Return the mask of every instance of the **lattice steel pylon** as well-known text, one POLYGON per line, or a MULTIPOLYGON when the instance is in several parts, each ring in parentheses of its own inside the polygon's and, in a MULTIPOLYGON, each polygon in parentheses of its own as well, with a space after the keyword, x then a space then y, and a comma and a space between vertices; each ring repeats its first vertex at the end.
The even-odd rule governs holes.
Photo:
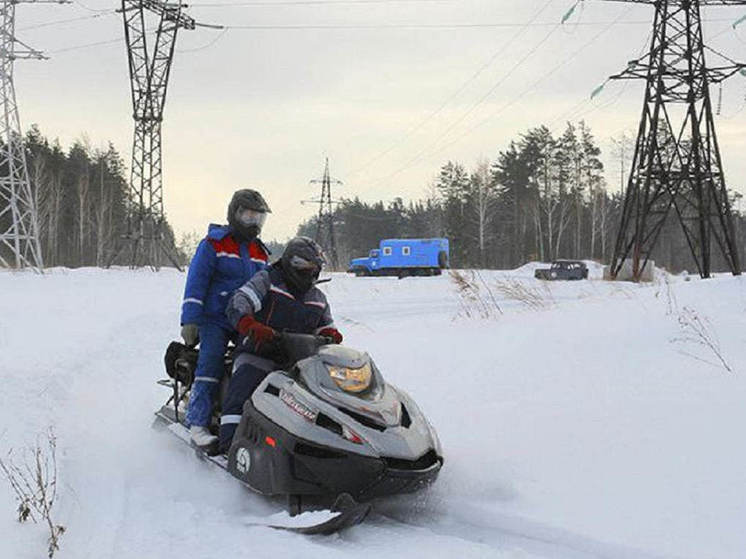
POLYGON ((662 228, 672 208, 681 224, 699 273, 704 279, 711 275, 711 242, 714 238, 731 272, 736 275, 741 274, 730 206, 714 124, 709 87, 744 69, 744 65, 728 60, 731 65, 715 68, 706 67, 700 7, 704 5, 746 5, 746 0, 612 0, 654 5, 655 13, 650 50, 647 59, 632 60, 626 69, 611 79, 642 79, 646 81, 645 97, 632 166, 626 190, 621 220, 610 268, 611 277, 616 278, 626 259, 631 259, 633 278, 638 281, 648 262, 662 228))
POLYGON ((160 265, 160 254, 164 253, 178 268, 178 264, 170 252, 163 246, 162 229, 164 223, 162 161, 162 142, 161 129, 168 82, 178 28, 195 29, 195 20, 182 12, 183 4, 164 2, 160 0, 122 0, 122 10, 129 64, 129 70, 133 108, 134 130, 130 187, 131 193, 126 240, 131 246, 131 263, 133 267, 148 265, 157 269, 160 265), (146 16, 148 11, 158 17, 158 25, 151 45, 147 39, 146 16))
POLYGON ((329 259, 332 270, 337 270, 339 265, 334 228, 334 206, 337 202, 332 198, 331 189, 332 184, 339 185, 343 184, 340 180, 330 177, 329 160, 327 156, 325 160, 325 166, 323 175, 321 179, 314 179, 309 182, 313 184, 321 184, 321 193, 318 199, 311 200, 308 202, 319 204, 319 210, 315 235, 315 239, 325 250, 329 259))
POLYGON ((3 109, 0 119, 0 192, 0 264, 6 267, 33 267, 40 271, 43 267, 43 258, 41 248, 36 197, 30 182, 13 78, 14 60, 21 58, 44 59, 45 55, 19 41, 15 36, 15 8, 18 0, 3 0, 0 5, 0 99, 3 109), (16 49, 16 43, 23 48, 16 49))

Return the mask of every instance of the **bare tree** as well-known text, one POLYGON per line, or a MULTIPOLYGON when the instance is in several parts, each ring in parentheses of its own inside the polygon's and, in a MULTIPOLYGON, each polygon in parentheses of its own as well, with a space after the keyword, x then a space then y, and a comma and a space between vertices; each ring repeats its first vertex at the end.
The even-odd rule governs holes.
POLYGON ((584 121, 579 122, 580 137, 579 141, 580 145, 582 178, 588 189, 591 214, 590 233, 591 232, 589 257, 594 258, 599 219, 599 191, 603 184, 603 165, 599 158, 600 154, 600 150, 596 145, 593 137, 589 128, 584 121))
POLYGON ((472 176, 471 182, 473 202, 472 207, 477 226, 477 236, 480 266, 485 268, 486 235, 490 224, 494 216, 493 209, 497 200, 497 195, 491 175, 489 161, 485 159, 481 159, 477 164, 476 169, 472 176))
POLYGON ((49 223, 49 240, 50 250, 52 257, 52 262, 58 265, 60 258, 59 242, 60 238, 60 223, 63 200, 63 193, 62 178, 60 172, 52 175, 50 182, 49 223))
POLYGON ((51 429, 46 434, 45 444, 37 440, 35 447, 27 449, 22 456, 22 463, 17 463, 13 457, 13 449, 10 450, 5 460, 0 459, 0 469, 8 481, 16 497, 18 503, 17 512, 19 522, 24 522, 30 519, 35 523, 42 521, 47 525, 50 535, 48 541, 48 557, 52 558, 59 547, 59 539, 65 530, 64 526, 54 523, 52 516, 52 509, 56 501, 57 491, 56 439, 51 429))
POLYGON ((606 191, 602 188, 600 193, 599 202, 600 206, 599 217, 599 228, 601 236, 601 257, 602 261, 606 262, 606 253, 608 240, 609 224, 609 200, 606 191))
MULTIPOLYGON (((42 157, 35 157, 30 166, 30 177, 34 199, 34 203, 37 213, 39 232, 43 248, 48 246, 47 240, 49 235, 49 222, 50 214, 49 209, 50 187, 49 177, 46 171, 46 160, 42 157)), ((50 264, 48 252, 43 250, 45 263, 50 264)))
POLYGON ((573 201, 570 193, 573 192, 574 165, 578 149, 578 145, 575 128, 571 123, 567 123, 565 131, 557 143, 557 148, 554 156, 558 189, 559 214, 557 222, 557 234, 553 254, 554 258, 560 257, 563 236, 572 218, 572 209, 573 201))
POLYGON ((623 195, 626 189, 626 174, 627 164, 632 154, 633 146, 632 136, 625 131, 615 137, 611 137, 609 141, 613 144, 612 155, 618 160, 619 164, 620 193, 623 195))
POLYGON ((97 157, 98 161, 98 199, 93 209, 92 214, 96 235, 96 265, 102 267, 106 265, 106 250, 110 243, 113 235, 112 222, 111 216, 112 212, 113 200, 112 192, 106 183, 105 179, 106 173, 106 155, 100 152, 97 157))
POLYGON ((77 206, 78 212, 77 219, 78 229, 77 233, 78 237, 78 254, 79 258, 78 265, 85 265, 85 259, 86 226, 88 219, 88 207, 90 183, 89 174, 86 172, 79 176, 76 182, 77 206))
POLYGON ((547 129, 542 127, 538 131, 538 157, 535 175, 533 179, 537 185, 537 193, 533 211, 537 235, 538 245, 541 261, 550 256, 554 245, 555 232, 557 228, 556 217, 560 202, 556 172, 556 143, 547 129))

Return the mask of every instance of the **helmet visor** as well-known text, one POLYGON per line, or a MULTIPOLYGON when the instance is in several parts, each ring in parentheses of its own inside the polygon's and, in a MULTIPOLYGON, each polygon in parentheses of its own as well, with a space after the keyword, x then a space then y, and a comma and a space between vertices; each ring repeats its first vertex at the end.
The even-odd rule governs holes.
POLYGON ((290 265, 296 270, 313 274, 318 274, 324 263, 323 256, 322 254, 319 262, 311 261, 294 254, 290 260, 290 265))
POLYGON ((239 208, 236 212, 236 219, 242 226, 246 227, 255 226, 261 229, 263 226, 266 219, 266 212, 257 211, 252 209, 239 208))

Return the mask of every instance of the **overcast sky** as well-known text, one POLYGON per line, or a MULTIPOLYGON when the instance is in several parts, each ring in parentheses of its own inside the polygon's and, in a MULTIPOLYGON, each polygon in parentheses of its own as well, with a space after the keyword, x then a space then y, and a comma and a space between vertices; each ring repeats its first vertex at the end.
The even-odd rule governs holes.
MULTIPOLYGON (((509 141, 534 125, 549 124, 559 133, 567 120, 586 119, 604 152, 610 188, 619 189, 619 163, 612 158, 610 137, 637 130, 644 84, 637 82, 612 82, 591 102, 590 92, 640 54, 651 31, 653 10, 650 6, 599 0, 585 0, 564 27, 555 26, 575 0, 266 0, 198 0, 187 10, 197 21, 234 26, 226 30, 201 29, 180 32, 165 110, 164 139, 165 210, 178 233, 205 230, 207 222, 224 220, 227 201, 238 186, 261 189, 273 210, 262 237, 286 239, 314 209, 299 202, 319 194, 309 180, 322 176, 324 156, 330 157, 332 174, 345 183, 333 193, 340 198, 358 195, 365 200, 423 197, 442 164, 451 158, 472 168, 481 157, 493 160, 509 141)), ((17 61, 15 78, 22 125, 38 124, 47 136, 58 137, 65 147, 85 134, 94 148, 112 140, 129 163, 133 123, 121 14, 112 13, 120 4, 104 0, 85 0, 85 4, 17 6, 16 33, 18 38, 52 56, 49 61, 17 61), (42 27, 43 23, 76 20, 42 27)), ((716 122, 729 185, 746 193, 746 78, 734 75, 723 87, 722 113, 716 122)), ((710 7, 703 11, 710 45, 738 60, 746 60, 746 23, 734 31, 730 25, 746 12, 745 7, 710 7)), ((712 66, 723 62, 708 54, 712 66)))

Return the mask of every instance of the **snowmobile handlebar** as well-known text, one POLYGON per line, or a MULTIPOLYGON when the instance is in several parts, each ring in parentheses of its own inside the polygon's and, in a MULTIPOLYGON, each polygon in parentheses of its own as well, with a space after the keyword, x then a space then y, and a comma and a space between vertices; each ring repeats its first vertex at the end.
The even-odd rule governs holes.
POLYGON ((322 346, 328 345, 334 343, 332 338, 325 336, 287 332, 278 332, 275 342, 280 349, 285 361, 282 368, 290 368, 297 362, 308 357, 315 355, 322 346))

